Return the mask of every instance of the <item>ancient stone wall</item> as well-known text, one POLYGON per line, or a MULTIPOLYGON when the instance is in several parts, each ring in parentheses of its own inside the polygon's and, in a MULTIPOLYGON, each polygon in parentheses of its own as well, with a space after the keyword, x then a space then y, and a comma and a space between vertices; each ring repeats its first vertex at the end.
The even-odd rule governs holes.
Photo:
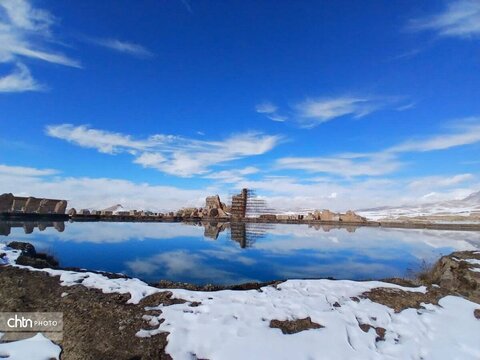
POLYGON ((9 212, 11 209, 13 205, 14 198, 13 194, 10 193, 6 194, 8 193, 0 195, 0 213, 5 212, 9 212))
POLYGON ((15 197, 13 201, 13 203, 11 211, 14 212, 24 212, 25 207, 27 200, 27 198, 21 197, 15 197))
POLYGON ((23 213, 55 214, 65 214, 67 205, 67 201, 63 200, 45 199, 41 199, 33 197, 16 197, 11 194, 2 194, 0 197, 0 213, 4 212, 8 213, 12 212, 23 213))

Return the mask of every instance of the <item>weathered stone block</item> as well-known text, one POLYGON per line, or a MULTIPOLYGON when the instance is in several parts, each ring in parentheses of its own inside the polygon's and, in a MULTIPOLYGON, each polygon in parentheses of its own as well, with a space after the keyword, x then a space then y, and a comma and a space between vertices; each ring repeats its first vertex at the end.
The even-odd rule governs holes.
POLYGON ((8 212, 12 210, 14 198, 13 194, 9 193, 5 193, 1 195, 0 196, 0 213, 3 212, 8 212))

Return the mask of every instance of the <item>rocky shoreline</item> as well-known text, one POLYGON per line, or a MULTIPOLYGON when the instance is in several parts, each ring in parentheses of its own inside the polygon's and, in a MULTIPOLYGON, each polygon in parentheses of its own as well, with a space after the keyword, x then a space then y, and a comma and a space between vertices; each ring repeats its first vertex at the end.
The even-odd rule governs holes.
MULTIPOLYGON (((81 282, 65 285, 59 277, 34 268, 56 266, 43 254, 37 254, 31 244, 21 243, 10 244, 21 252, 15 261, 30 267, 7 264, 0 266, 0 312, 33 311, 60 311, 64 313, 64 338, 59 344, 62 349, 61 359, 171 359, 166 350, 169 332, 157 331, 159 324, 154 321, 171 305, 182 304, 188 309, 194 309, 203 303, 187 298, 187 294, 208 292, 213 295, 236 290, 240 294, 250 291, 263 293, 269 289, 280 290, 290 282, 252 283, 225 287, 213 285, 200 286, 164 281, 155 284, 157 291, 143 297, 136 303, 131 303, 132 295, 113 291, 109 293, 81 282), (175 289, 185 289, 174 295, 175 289)), ((423 309, 429 304, 436 305, 447 296, 461 297, 476 303, 480 302, 480 262, 480 251, 464 251, 453 253, 438 260, 434 266, 413 279, 388 279, 346 300, 361 305, 367 300, 384 305, 398 314, 407 309, 423 309), (420 285, 424 291, 418 291, 420 285)), ((293 334, 310 329, 321 329, 326 325, 318 323, 307 317, 293 319, 271 319, 269 328, 278 328, 285 334, 293 334)), ((358 327, 367 334, 372 328, 378 341, 384 341, 385 332, 391 331, 383 327, 359 321, 358 327)), ((117 274, 96 273, 108 279, 128 280, 117 274)), ((332 304, 332 310, 345 305, 339 300, 332 304)), ((480 318, 480 304, 471 316, 480 318)), ((333 284, 340 284, 342 280, 311 280, 316 281, 329 281, 333 284)), ((7 254, 3 253, 0 257, 5 260, 7 254)), ((369 283, 348 282, 361 285, 369 283)))

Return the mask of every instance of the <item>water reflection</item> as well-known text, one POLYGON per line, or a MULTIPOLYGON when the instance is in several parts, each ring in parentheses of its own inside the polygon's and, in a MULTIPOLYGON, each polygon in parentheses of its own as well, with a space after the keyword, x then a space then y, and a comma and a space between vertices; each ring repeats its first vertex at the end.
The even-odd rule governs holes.
POLYGON ((433 264, 441 255, 457 250, 471 250, 480 249, 480 232, 445 231, 416 229, 396 229, 339 227, 331 226, 307 225, 232 223, 132 223, 95 222, 85 223, 40 223, 0 222, 0 233, 9 235, 3 242, 14 240, 31 242, 40 251, 45 251, 55 256, 63 266, 82 267, 87 269, 120 272, 154 282, 163 279, 201 284, 209 283, 228 284, 250 281, 264 281, 289 278, 313 278, 332 277, 342 279, 378 279, 396 276, 405 276, 409 269, 419 267, 423 260, 433 264))
POLYGON ((29 234, 33 233, 33 232, 36 227, 40 231, 45 231, 47 228, 52 227, 59 232, 64 232, 65 228, 65 222, 62 221, 58 222, 47 222, 43 221, 39 222, 27 221, 0 221, 0 235, 9 236, 13 228, 23 228, 25 234, 29 234))
MULTIPOLYGON (((270 231, 274 229, 275 225, 270 223, 256 223, 234 222, 186 222, 185 224, 189 225, 204 226, 204 237, 216 240, 221 232, 228 230, 230 230, 230 239, 238 243, 241 248, 245 248, 252 247, 257 240, 265 237, 268 233, 270 231)), ((357 228, 358 227, 352 226, 320 225, 317 224, 313 225, 308 225, 308 227, 320 231, 328 232, 334 229, 344 230, 350 233, 354 233, 357 228)))

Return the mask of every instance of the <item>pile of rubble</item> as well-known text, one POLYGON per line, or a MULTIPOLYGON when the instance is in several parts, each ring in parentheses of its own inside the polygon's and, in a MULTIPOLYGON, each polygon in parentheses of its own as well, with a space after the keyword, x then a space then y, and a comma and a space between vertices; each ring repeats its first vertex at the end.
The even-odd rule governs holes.
POLYGON ((226 219, 230 217, 230 209, 225 203, 221 202, 220 197, 217 195, 213 196, 206 197, 206 202, 205 207, 201 208, 184 208, 176 212, 175 217, 187 218, 224 218, 226 219))
POLYGON ((350 210, 343 214, 341 213, 335 213, 328 210, 321 211, 317 210, 312 213, 310 213, 303 218, 306 220, 332 221, 345 222, 366 222, 367 219, 358 215, 350 210))
POLYGON ((350 210, 345 213, 335 213, 328 210, 315 210, 314 212, 310 212, 308 215, 290 214, 280 214, 276 216, 276 219, 282 221, 294 221, 298 220, 309 221, 314 221, 337 222, 343 222, 354 223, 365 222, 368 220, 363 217, 358 215, 350 210))

